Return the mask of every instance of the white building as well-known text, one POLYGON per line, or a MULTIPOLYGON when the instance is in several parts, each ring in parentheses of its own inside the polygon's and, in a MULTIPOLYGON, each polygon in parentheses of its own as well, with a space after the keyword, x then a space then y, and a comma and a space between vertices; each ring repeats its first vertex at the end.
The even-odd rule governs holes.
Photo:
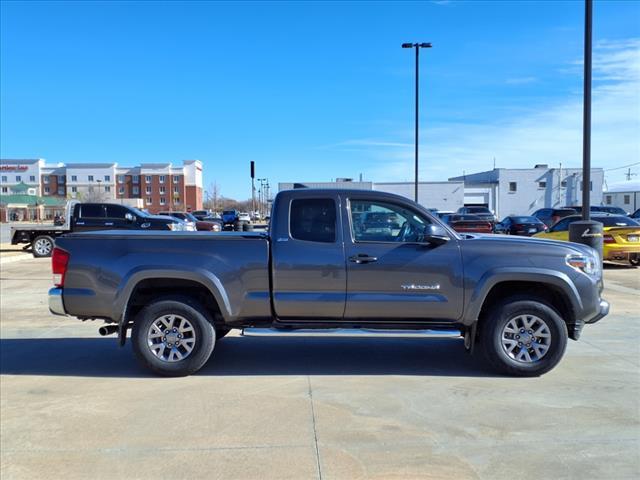
MULTIPOLYGON (((529 169, 513 169, 499 168, 488 171, 450 178, 450 181, 464 181, 464 204, 468 206, 475 205, 488 207, 500 218, 510 215, 528 215, 541 208, 580 205, 582 201, 582 169, 549 168, 548 165, 542 164, 529 169)), ((601 205, 603 200, 602 193, 604 174, 602 168, 593 168, 591 172, 590 199, 592 205, 601 205)))
POLYGON ((604 192, 604 205, 620 207, 628 213, 634 213, 640 206, 640 181, 626 181, 613 184, 604 192))

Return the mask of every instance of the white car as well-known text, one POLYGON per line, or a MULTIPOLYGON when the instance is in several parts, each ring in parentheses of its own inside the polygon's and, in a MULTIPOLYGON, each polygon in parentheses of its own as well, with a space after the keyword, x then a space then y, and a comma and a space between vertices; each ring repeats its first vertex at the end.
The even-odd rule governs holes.
POLYGON ((242 222, 245 222, 250 223, 251 220, 249 214, 247 213, 240 213, 238 216, 238 220, 242 222))

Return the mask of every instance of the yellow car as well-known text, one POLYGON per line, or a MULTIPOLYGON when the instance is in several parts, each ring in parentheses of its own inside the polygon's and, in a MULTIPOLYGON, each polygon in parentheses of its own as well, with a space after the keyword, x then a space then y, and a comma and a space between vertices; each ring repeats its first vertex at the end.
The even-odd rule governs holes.
MULTIPOLYGON (((603 223, 603 260, 615 260, 626 259, 633 265, 640 265, 640 224, 635 220, 628 217, 615 215, 592 215, 590 219, 603 223)), ((569 241, 569 224, 582 219, 580 215, 572 215, 561 219, 546 231, 538 233, 533 237, 565 241, 569 241)))

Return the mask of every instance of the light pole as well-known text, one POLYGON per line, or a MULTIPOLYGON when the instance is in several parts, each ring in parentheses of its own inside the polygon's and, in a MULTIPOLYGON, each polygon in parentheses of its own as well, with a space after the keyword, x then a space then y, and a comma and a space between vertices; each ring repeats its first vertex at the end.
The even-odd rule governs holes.
POLYGON ((401 47, 406 49, 415 48, 415 201, 418 202, 418 190, 419 172, 418 174, 419 158, 418 154, 419 146, 419 90, 419 52, 421 48, 432 48, 432 43, 403 43, 401 47))
POLYGON ((592 0, 585 0, 584 54, 583 128, 582 205, 582 220, 569 224, 569 240, 591 246, 598 252, 602 262, 603 246, 603 223, 590 220, 591 170, 591 96, 592 70, 592 0))

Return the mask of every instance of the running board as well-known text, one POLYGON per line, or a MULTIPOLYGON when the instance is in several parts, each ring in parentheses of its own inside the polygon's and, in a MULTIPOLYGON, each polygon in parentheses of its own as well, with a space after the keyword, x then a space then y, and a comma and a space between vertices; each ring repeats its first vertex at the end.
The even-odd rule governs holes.
POLYGON ((400 330, 378 329, 342 329, 338 328, 330 329, 293 329, 271 328, 243 328, 241 335, 251 337, 327 337, 384 337, 407 338, 445 338, 462 337, 461 331, 453 329, 449 330, 400 330))

